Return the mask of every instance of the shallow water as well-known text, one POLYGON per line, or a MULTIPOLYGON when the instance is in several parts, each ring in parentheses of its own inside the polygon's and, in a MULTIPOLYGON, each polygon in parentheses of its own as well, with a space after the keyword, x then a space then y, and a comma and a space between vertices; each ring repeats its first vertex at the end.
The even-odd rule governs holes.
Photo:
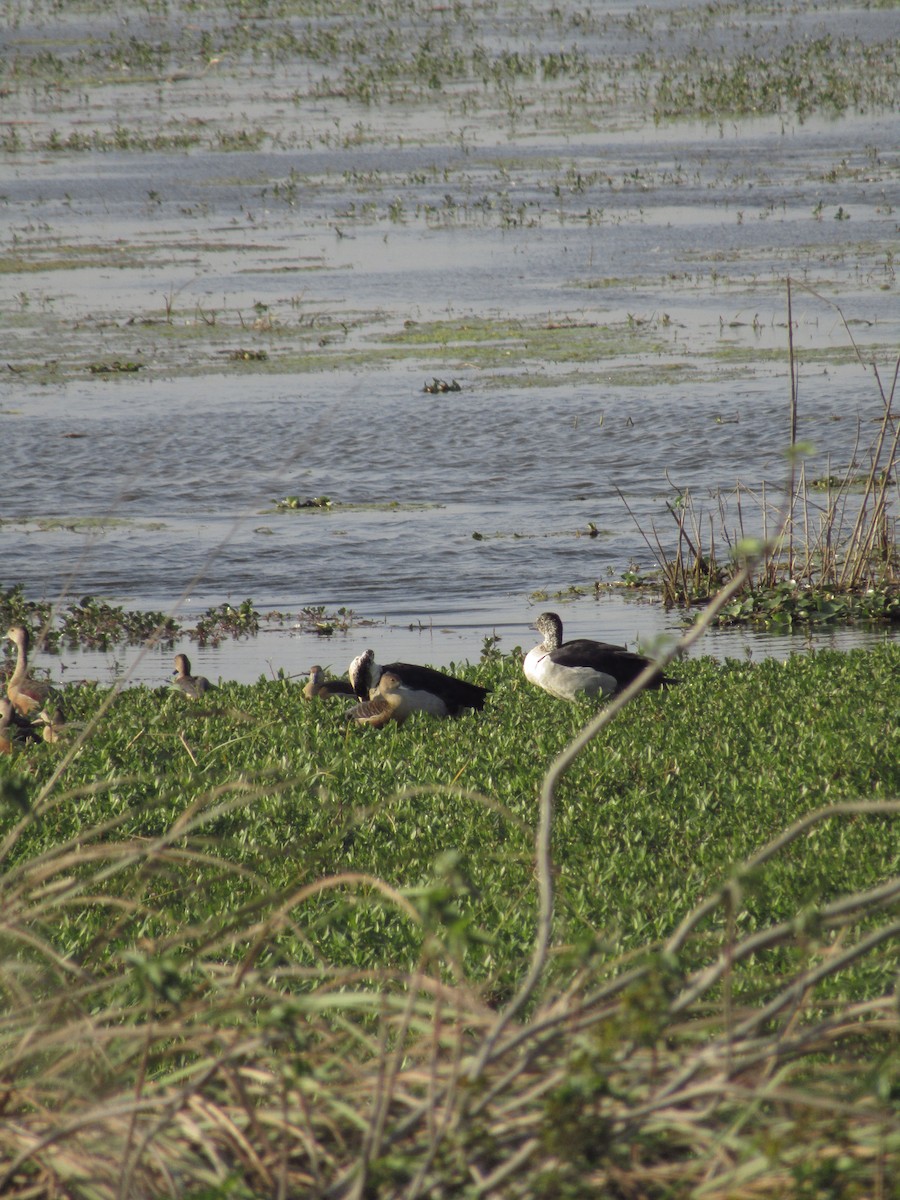
MULTIPOLYGON (((631 642, 679 627, 658 605, 593 597, 593 585, 653 564, 646 538, 674 547, 674 523, 665 506, 689 488, 717 537, 758 530, 762 489, 774 511, 785 479, 789 395, 785 276, 793 275, 794 340, 800 369, 798 438, 812 443, 811 476, 865 463, 883 405, 872 369, 857 362, 851 340, 888 381, 900 334, 893 267, 900 189, 897 122, 892 114, 654 124, 629 93, 589 128, 581 111, 569 132, 545 86, 522 90, 530 122, 460 108, 460 87, 379 107, 316 94, 310 63, 235 61, 57 90, 10 86, 2 118, 27 135, 0 156, 0 191, 7 220, 0 285, 8 372, 0 383, 2 580, 37 598, 103 596, 118 604, 174 611, 188 623, 208 606, 251 598, 260 611, 344 606, 375 623, 325 641, 276 624, 254 640, 192 654, 205 673, 247 679, 282 668, 292 675, 317 660, 340 667, 377 636, 380 655, 442 663, 478 658, 484 637, 497 633, 501 650, 530 643, 529 621, 577 587, 585 597, 566 604, 568 632, 631 642), (264 127, 257 149, 47 151, 49 135, 179 126, 229 134, 264 127), (277 511, 277 499, 329 496, 329 510, 277 511), (429 396, 422 386, 433 378, 459 381, 460 391, 429 396), (138 372, 92 374, 91 365, 140 365, 138 372), (738 482, 755 497, 735 506, 738 482)), ((796 7, 796 27, 883 37, 884 13, 796 7)), ((703 649, 720 654, 784 654, 809 642, 760 634, 713 633, 703 649)), ((62 655, 61 669, 107 675, 128 667, 134 650, 101 656, 62 655)), ((131 676, 149 682, 168 675, 169 650, 144 657, 131 676)), ((613 5, 605 29, 623 54, 636 36, 613 5)), ((55 15, 15 33, 22 44, 51 30, 55 15)), ((844 646, 884 634, 825 634, 844 646)), ((129 11, 125 24, 143 37, 144 17, 129 11)), ((708 48, 735 31, 707 27, 708 48)), ((485 44, 514 38, 510 27, 498 26, 485 44)), ((67 32, 90 40, 91 23, 67 32)))

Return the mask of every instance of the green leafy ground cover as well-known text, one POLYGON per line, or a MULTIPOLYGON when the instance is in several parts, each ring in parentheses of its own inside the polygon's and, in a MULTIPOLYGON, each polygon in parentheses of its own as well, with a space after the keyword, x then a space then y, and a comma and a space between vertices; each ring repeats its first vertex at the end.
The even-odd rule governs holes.
MULTIPOLYGON (((45 810, 22 830, 7 862, 21 862, 107 821, 116 821, 115 837, 161 838, 191 805, 215 807, 222 789, 235 789, 236 803, 197 831, 211 858, 199 888, 194 864, 183 879, 169 878, 148 929, 193 922, 341 871, 370 873, 403 891, 446 892, 446 913, 439 903, 428 921, 448 920, 472 975, 503 992, 518 975, 533 934, 533 835, 540 778, 588 715, 583 707, 563 705, 528 685, 511 655, 465 672, 494 689, 484 714, 448 723, 420 718, 382 732, 347 727, 342 702, 308 704, 289 680, 222 685, 202 707, 178 695, 139 687, 122 691, 58 780, 45 810)), ((762 843, 812 807, 862 797, 891 797, 900 791, 900 646, 869 652, 827 653, 756 664, 702 660, 678 665, 679 687, 639 698, 580 758, 562 786, 553 838, 559 877, 558 940, 570 944, 596 935, 612 954, 636 950, 669 935, 684 913, 762 843)), ((742 920, 746 927, 870 883, 897 869, 900 840, 895 826, 863 823, 820 831, 813 854, 805 847, 750 883, 742 920)), ((337 962, 369 969, 388 962, 413 969, 425 934, 375 901, 331 895, 304 906, 302 938, 292 932, 266 948, 263 958, 337 962)), ((30 803, 68 749, 63 745, 32 748, 2 762, 5 787, 22 788, 30 803)), ((80 955, 108 915, 73 913, 52 936, 62 953, 80 955)), ((107 694, 104 688, 67 688, 66 705, 72 722, 89 721, 107 694)), ((10 830, 22 814, 7 798, 3 825, 10 830)))
POLYGON ((1 1073, 10 1118, 0 1128, 0 1191, 93 1200, 125 1196, 568 1196, 721 1196, 893 1196, 889 1165, 900 1149, 896 1004, 898 831, 900 646, 812 654, 782 662, 678 662, 676 688, 638 696, 576 759, 558 787, 552 843, 556 904, 549 960, 524 1009, 503 1016, 534 952, 537 899, 534 838, 543 775, 593 710, 560 703, 525 683, 516 653, 463 670, 494 689, 483 714, 447 723, 416 716, 400 729, 347 729, 344 702, 305 702, 288 679, 222 685, 198 704, 164 690, 68 687, 69 737, 0 757, 1 1073), (834 805, 834 815, 810 825, 750 872, 735 867, 811 810, 834 805))

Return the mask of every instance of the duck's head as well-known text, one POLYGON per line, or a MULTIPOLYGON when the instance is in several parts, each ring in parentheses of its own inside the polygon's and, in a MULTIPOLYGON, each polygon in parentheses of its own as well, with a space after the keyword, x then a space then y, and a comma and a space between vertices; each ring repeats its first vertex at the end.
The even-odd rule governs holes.
POLYGON ((374 662, 374 653, 370 648, 352 660, 348 670, 348 676, 356 696, 362 700, 368 699, 371 682, 372 667, 374 662))
POLYGON ((175 667, 173 674, 181 677, 190 675, 191 667, 189 659, 186 654, 177 654, 174 661, 175 667))
POLYGON ((378 691, 383 695, 396 692, 402 687, 402 682, 399 676, 393 672, 386 671, 382 673, 378 682, 378 691))
POLYGON ((28 631, 24 625, 13 625, 7 632, 6 637, 12 641, 17 646, 20 651, 27 651, 29 644, 29 636, 28 631))
POLYGON ((542 636, 544 645, 553 650, 562 644, 562 621, 558 614, 551 612, 544 612, 538 616, 533 626, 542 636))

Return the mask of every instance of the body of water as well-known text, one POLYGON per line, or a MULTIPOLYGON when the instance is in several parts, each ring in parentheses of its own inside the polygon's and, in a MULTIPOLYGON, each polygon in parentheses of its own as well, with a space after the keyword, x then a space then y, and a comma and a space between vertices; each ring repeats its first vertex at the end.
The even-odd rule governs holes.
MULTIPOLYGON (((74 59, 56 87, 38 87, 39 48, 68 18, 48 11, 43 23, 12 29, 0 174, 4 221, 0 286, 7 370, 0 382, 0 582, 62 603, 89 593, 124 606, 167 610, 189 625, 206 607, 251 598, 259 612, 352 609, 351 630, 326 639, 265 619, 259 637, 193 653, 195 668, 242 680, 322 662, 341 670, 360 648, 439 664, 479 657, 485 637, 499 636, 501 651, 534 640, 527 626, 542 608, 563 608, 568 633, 632 642, 678 632, 680 617, 650 603, 595 594, 595 585, 653 565, 652 547, 675 548, 674 506, 691 493, 703 537, 724 551, 728 538, 772 528, 782 510, 790 433, 786 276, 791 275, 799 422, 810 477, 867 466, 884 408, 874 365, 888 385, 900 335, 893 264, 900 196, 896 116, 878 111, 654 122, 634 88, 577 101, 539 72, 510 84, 521 104, 496 85, 461 84, 369 102, 328 90, 301 50, 266 63, 248 51, 180 62, 171 29, 126 13, 133 42, 157 47, 156 69, 122 66, 122 27, 66 27, 93 73, 74 59), (279 508, 288 497, 329 499, 328 507, 279 508), (200 129, 197 141, 175 150, 176 131, 200 129), (440 379, 455 390, 425 391, 440 379)), ((801 38, 822 30, 870 44, 883 34, 881 12, 799 6, 781 32, 801 38)), ((703 652, 758 655, 891 636, 850 630, 811 639, 725 631, 708 636, 703 652)), ((62 674, 111 676, 132 668, 135 650, 61 657, 62 674)), ((625 12, 609 5, 604 28, 637 63, 641 49, 625 12)), ((170 650, 145 655, 130 677, 160 682, 169 672, 170 650)), ((499 62, 523 41, 506 26, 482 34, 499 62)), ((658 39, 687 6, 649 10, 645 40, 658 39)), ((560 50, 548 25, 528 42, 537 58, 560 50)), ((814 533, 827 502, 823 497, 804 514, 814 533)), ((284 28, 323 33, 323 22, 294 20, 284 28)), ((706 52, 724 36, 709 25, 706 52)))

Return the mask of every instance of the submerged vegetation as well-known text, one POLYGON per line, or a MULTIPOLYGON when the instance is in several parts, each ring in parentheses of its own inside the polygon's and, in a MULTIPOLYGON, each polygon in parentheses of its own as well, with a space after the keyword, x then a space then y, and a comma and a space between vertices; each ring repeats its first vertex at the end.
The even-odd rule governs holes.
POLYGON ((897 106, 898 73, 896 63, 889 67, 884 55, 885 45, 870 46, 853 37, 805 37, 783 47, 769 45, 755 50, 713 54, 706 50, 688 53, 684 63, 665 61, 661 66, 653 107, 659 118, 693 115, 716 119, 732 116, 793 113, 802 119, 814 113, 838 114, 847 110, 897 106))
MULTIPOLYGON (((890 216, 894 177, 891 153, 869 141, 832 160, 790 164, 789 200, 774 191, 769 164, 673 148, 656 161, 609 155, 605 138, 647 126, 774 116, 786 124, 843 113, 891 113, 900 99, 898 38, 879 9, 866 6, 867 36, 861 37, 842 6, 797 4, 778 14, 728 3, 600 12, 575 4, 546 6, 519 0, 500 11, 385 0, 366 6, 282 2, 189 4, 139 5, 122 21, 96 0, 68 7, 36 0, 4 6, 0 159, 15 173, 32 160, 92 155, 109 171, 117 156, 220 157, 184 196, 170 168, 146 174, 144 190, 130 200, 144 216, 126 235, 97 244, 76 222, 61 233, 61 217, 80 213, 76 187, 29 213, 0 191, 0 204, 16 213, 0 249, 0 276, 17 280, 9 308, 8 368, 30 382, 63 382, 88 372, 114 386, 130 377, 217 372, 294 373, 422 360, 420 338, 445 334, 452 361, 423 367, 502 369, 520 344, 531 361, 568 367, 569 382, 635 381, 684 367, 684 346, 663 312, 625 322, 620 314, 585 326, 494 314, 407 326, 382 312, 308 301, 299 282, 285 295, 179 296, 185 276, 230 275, 238 248, 250 279, 290 271, 314 276, 328 266, 327 251, 283 263, 279 215, 294 212, 338 240, 376 229, 386 238, 407 230, 608 228, 646 222, 652 206, 690 208, 696 189, 730 221, 769 220, 803 188, 810 194, 809 223, 853 215, 844 182, 865 181, 865 203, 890 216), (106 311, 97 279, 115 268, 146 272, 163 299, 106 311), (372 147, 396 150, 396 159, 348 160, 342 152, 372 147), (63 279, 74 270, 92 282, 77 305, 63 279), (612 362, 613 352, 648 356, 641 364, 612 362), (342 151, 340 165, 320 165, 327 150, 342 151), (222 218, 202 237, 205 217, 222 218), (547 140, 538 156, 532 146, 536 135, 547 140)), ((695 256, 694 271, 656 278, 643 266, 652 289, 726 289, 741 267, 722 253, 695 256)), ((859 249, 858 275, 893 287, 893 223, 888 221, 882 242, 859 249)), ((614 278, 572 258, 570 286, 607 295, 639 281, 614 278)), ((727 359, 719 343, 689 363, 709 378, 727 359)), ((790 248, 795 261, 819 262, 817 239, 790 248)), ((758 364, 771 349, 752 343, 729 351, 758 364)), ((778 262, 751 276, 768 287, 789 268, 778 262)), ((534 376, 519 369, 516 386, 532 386, 534 376)))
MULTIPOLYGON (((0 626, 4 632, 10 626, 21 624, 30 630, 44 650, 54 651, 63 643, 70 647, 82 646, 101 650, 120 643, 138 644, 151 639, 166 643, 173 641, 180 631, 180 625, 171 617, 161 612, 127 610, 92 596, 85 596, 76 602, 70 602, 56 613, 51 602, 28 600, 19 584, 4 588, 0 585, 0 626)), ((7 642, 2 649, 8 654, 9 647, 7 642)))
MULTIPOLYGON (((337 630, 345 631, 355 625, 375 623, 342 606, 329 613, 324 606, 304 606, 299 612, 269 611, 260 614, 249 597, 235 605, 227 602, 210 607, 191 624, 186 624, 163 612, 129 610, 88 595, 57 609, 49 602, 28 600, 19 584, 5 589, 0 586, 0 626, 4 630, 13 625, 25 625, 41 650, 54 652, 63 644, 71 649, 78 647, 105 650, 120 644, 173 644, 180 637, 188 637, 202 646, 214 646, 229 638, 241 638, 259 633, 263 621, 269 625, 286 625, 327 636, 337 630)), ((11 652, 8 643, 4 643, 3 653, 9 656, 11 652)))

